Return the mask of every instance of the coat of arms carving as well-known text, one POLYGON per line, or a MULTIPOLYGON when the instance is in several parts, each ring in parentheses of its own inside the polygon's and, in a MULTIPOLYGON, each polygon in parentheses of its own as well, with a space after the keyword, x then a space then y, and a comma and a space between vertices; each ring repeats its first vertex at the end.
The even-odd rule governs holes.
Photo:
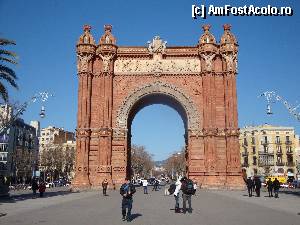
POLYGON ((155 36, 152 41, 153 42, 148 41, 147 44, 148 42, 148 49, 150 53, 163 53, 166 48, 166 46, 167 42, 162 40, 159 36, 155 36))

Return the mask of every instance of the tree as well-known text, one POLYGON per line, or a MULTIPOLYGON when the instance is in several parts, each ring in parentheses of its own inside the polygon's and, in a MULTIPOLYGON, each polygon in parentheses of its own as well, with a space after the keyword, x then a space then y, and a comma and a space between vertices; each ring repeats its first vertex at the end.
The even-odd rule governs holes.
POLYGON ((144 177, 150 174, 150 172, 154 166, 154 163, 152 157, 146 150, 144 146, 132 145, 131 148, 131 168, 133 172, 134 175, 139 174, 139 175, 144 177))
POLYGON ((181 175, 185 174, 186 170, 186 152, 184 147, 183 147, 180 152, 176 152, 171 155, 165 162, 163 166, 165 168, 166 172, 169 176, 174 177, 175 173, 177 175, 181 175))
POLYGON ((12 86, 18 90, 18 86, 16 82, 17 78, 17 77, 14 71, 5 64, 17 64, 17 56, 14 52, 3 49, 3 46, 11 45, 15 45, 14 41, 2 38, 0 38, 0 94, 4 101, 7 102, 8 100, 8 93, 6 88, 2 81, 3 80, 7 82, 12 86))

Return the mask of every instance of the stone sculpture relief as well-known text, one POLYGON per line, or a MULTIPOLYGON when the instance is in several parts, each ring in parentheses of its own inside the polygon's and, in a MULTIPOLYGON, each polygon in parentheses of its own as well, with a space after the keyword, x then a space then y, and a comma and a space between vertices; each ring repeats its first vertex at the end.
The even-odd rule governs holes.
POLYGON ((211 70, 212 72, 213 62, 213 58, 215 57, 215 53, 211 53, 207 54, 204 54, 200 56, 205 60, 205 65, 204 63, 205 67, 204 65, 205 70, 210 72, 211 70))
POLYGON ((77 69, 79 73, 86 72, 88 72, 88 68, 89 62, 93 56, 92 54, 77 54, 77 69))
POLYGON ((149 60, 133 59, 116 59, 114 66, 114 71, 116 75, 129 74, 129 73, 134 75, 139 74, 151 74, 155 73, 174 74, 197 73, 201 73, 200 60, 196 58, 184 59, 163 59, 158 58, 149 60))
POLYGON ((109 71, 110 61, 112 59, 113 55, 101 55, 100 53, 100 56, 103 62, 103 72, 107 72, 109 71))
POLYGON ((226 62, 227 67, 227 71, 237 71, 237 54, 235 53, 225 53, 221 55, 224 57, 224 58, 226 62))

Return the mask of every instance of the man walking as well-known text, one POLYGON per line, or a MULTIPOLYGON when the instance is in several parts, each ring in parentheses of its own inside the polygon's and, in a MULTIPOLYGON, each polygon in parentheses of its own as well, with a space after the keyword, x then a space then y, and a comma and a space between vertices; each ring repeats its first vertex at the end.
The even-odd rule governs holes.
POLYGON ((32 183, 33 198, 36 198, 36 193, 39 188, 36 178, 34 176, 32 183))
POLYGON ((142 182, 142 185, 144 190, 144 194, 148 194, 147 190, 148 182, 145 178, 142 182))
POLYGON ((256 197, 260 197, 261 182, 262 181, 258 178, 260 177, 256 177, 254 181, 255 183, 255 185, 256 197))
POLYGON ((107 196, 107 192, 108 182, 106 178, 105 178, 102 183, 103 192, 103 196, 107 196))
POLYGON ((120 193, 122 196, 122 219, 123 221, 127 220, 129 223, 131 220, 131 214, 133 199, 132 197, 133 195, 136 191, 134 186, 130 181, 130 179, 126 178, 125 181, 124 185, 123 183, 120 189, 120 193), (126 208, 127 210, 127 215, 126 212, 126 208))
POLYGON ((272 178, 269 178, 266 184, 267 186, 268 193, 269 197, 273 197, 273 192, 272 194, 273 188, 273 183, 271 179, 272 178))
POLYGON ((277 179, 276 177, 273 183, 273 187, 274 189, 275 198, 278 198, 279 189, 280 187, 280 183, 277 179))
POLYGON ((182 177, 181 185, 183 201, 183 213, 185 214, 187 210, 186 209, 186 201, 188 201, 189 209, 188 207, 188 212, 191 213, 192 213, 191 201, 191 197, 195 192, 193 181, 185 177, 183 179, 182 177))
POLYGON ((248 188, 248 193, 249 197, 252 197, 253 184, 254 185, 252 180, 251 177, 248 177, 247 181, 246 179, 247 190, 248 188))

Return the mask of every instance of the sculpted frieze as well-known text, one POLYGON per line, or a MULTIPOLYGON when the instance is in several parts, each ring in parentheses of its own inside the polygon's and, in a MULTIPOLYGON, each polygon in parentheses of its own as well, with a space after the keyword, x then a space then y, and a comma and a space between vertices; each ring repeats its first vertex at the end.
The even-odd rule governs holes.
POLYGON ((201 71, 200 60, 196 58, 176 59, 167 59, 155 58, 150 60, 144 59, 116 59, 114 66, 114 71, 116 75, 129 74, 135 75, 136 74, 153 74, 157 73, 172 74, 200 73, 201 71))

